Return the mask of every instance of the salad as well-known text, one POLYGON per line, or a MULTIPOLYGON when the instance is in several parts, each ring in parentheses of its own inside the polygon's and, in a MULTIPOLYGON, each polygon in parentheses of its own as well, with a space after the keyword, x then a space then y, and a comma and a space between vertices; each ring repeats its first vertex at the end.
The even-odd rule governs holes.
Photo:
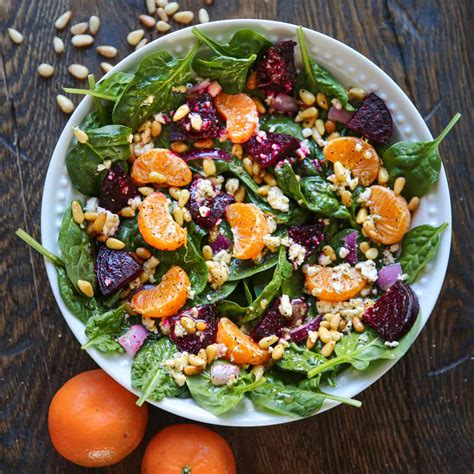
POLYGON ((60 293, 67 308, 84 323, 88 341, 82 346, 107 353, 127 353, 132 358, 131 385, 142 393, 137 403, 169 397, 192 397, 198 405, 218 416, 228 412, 248 396, 257 408, 291 416, 310 416, 329 398, 359 407, 360 402, 326 393, 325 388, 337 385, 340 373, 350 366, 362 372, 378 359, 397 359, 407 351, 418 331, 419 307, 417 296, 410 286, 435 253, 446 223, 437 228, 426 225, 409 228, 420 199, 438 179, 441 166, 439 144, 459 118, 457 114, 439 137, 431 142, 394 142, 392 117, 384 101, 374 93, 355 88, 347 89, 309 56, 302 27, 297 30, 298 44, 290 39, 273 44, 257 32, 245 29, 236 32, 228 43, 220 43, 194 27, 195 43, 183 59, 162 50, 145 57, 133 73, 116 72, 96 84, 91 75, 88 90, 65 89, 94 97, 94 109, 74 132, 75 140, 65 159, 71 183, 85 198, 73 201, 64 215, 59 235, 60 258, 47 251, 21 230, 17 233, 56 266, 60 293), (301 50, 302 64, 298 70, 294 57, 296 46, 301 50))

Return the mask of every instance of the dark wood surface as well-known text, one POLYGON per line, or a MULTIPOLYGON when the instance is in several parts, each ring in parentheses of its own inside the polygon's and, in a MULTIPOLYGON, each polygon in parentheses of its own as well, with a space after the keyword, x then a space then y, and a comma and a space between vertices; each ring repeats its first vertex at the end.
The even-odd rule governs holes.
MULTIPOLYGON (((417 106, 435 135, 458 110, 464 117, 442 146, 452 196, 454 235, 448 274, 432 317, 408 355, 382 379, 360 395, 362 409, 342 407, 309 419, 277 427, 244 429, 215 427, 232 445, 240 473, 340 473, 471 472, 474 466, 472 438, 472 369, 473 283, 472 278, 473 188, 472 127, 473 123, 472 70, 472 3, 468 0, 445 1, 363 0, 359 1, 245 0, 218 0, 208 9, 212 19, 239 18, 266 18, 301 24, 337 38, 366 55, 395 79, 417 106)), ((13 236, 20 225, 39 238, 41 194, 49 159, 67 117, 59 111, 54 101, 62 83, 74 84, 67 72, 67 65, 73 62, 85 63, 100 76, 99 61, 92 47, 79 53, 69 45, 61 59, 52 53, 53 19, 70 7, 74 13, 73 23, 98 13, 102 21, 98 42, 118 46, 122 58, 131 51, 124 38, 128 32, 138 26, 137 16, 144 11, 144 0, 2 0, 0 11, 2 26, 0 120, 1 159, 0 268, 1 293, 0 388, 0 472, 13 473, 78 473, 87 471, 64 460, 52 449, 47 430, 47 407, 56 390, 73 375, 95 366, 68 329, 52 297, 42 259, 13 236), (35 74, 38 63, 54 61, 58 73, 48 81, 35 74), (25 34, 25 42, 19 48, 10 42, 4 30, 12 25, 25 34)), ((147 441, 163 426, 187 421, 152 407, 146 438, 137 450, 119 464, 99 472, 137 473, 147 441)), ((199 0, 183 2, 195 11, 203 5, 199 0)))

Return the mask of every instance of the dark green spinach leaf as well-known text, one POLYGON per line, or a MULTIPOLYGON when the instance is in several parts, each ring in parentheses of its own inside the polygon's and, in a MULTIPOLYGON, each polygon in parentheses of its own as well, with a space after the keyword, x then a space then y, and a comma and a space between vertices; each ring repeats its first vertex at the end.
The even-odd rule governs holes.
POLYGON ((251 260, 232 259, 232 260, 229 266, 229 274, 228 281, 234 281, 244 279, 274 267, 278 261, 278 253, 267 253, 258 264, 251 260))
POLYGON ((318 353, 312 351, 303 346, 299 346, 294 343, 290 343, 289 347, 285 349, 283 358, 278 361, 277 365, 282 369, 289 371, 305 374, 312 369, 327 361, 325 357, 318 353))

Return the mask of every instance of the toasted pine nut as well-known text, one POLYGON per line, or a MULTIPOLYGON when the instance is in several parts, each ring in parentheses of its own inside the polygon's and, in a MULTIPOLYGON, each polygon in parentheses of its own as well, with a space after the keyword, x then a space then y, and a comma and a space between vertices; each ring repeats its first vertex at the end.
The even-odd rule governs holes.
POLYGON ((369 248, 365 253, 365 257, 368 259, 373 260, 377 258, 378 254, 378 249, 373 247, 374 248, 369 248))
POLYGON ((364 233, 366 234, 364 235, 368 235, 375 230, 375 226, 372 220, 370 219, 366 219, 362 225, 363 234, 364 233))
POLYGON ((184 219, 183 212, 182 208, 178 207, 177 207, 173 209, 173 217, 177 224, 181 226, 184 224, 184 219))
POLYGON ((212 148, 214 143, 212 139, 210 138, 205 139, 197 140, 197 141, 193 143, 193 146, 197 148, 212 148))
POLYGON ((345 190, 341 192, 341 198, 342 204, 346 207, 350 207, 352 203, 352 194, 350 191, 346 190, 345 190))
POLYGON ((185 222, 188 223, 192 221, 192 217, 188 209, 186 208, 182 208, 183 216, 185 222))
POLYGON ((73 25, 70 29, 71 34, 74 35, 81 35, 86 33, 88 29, 88 22, 81 22, 73 25))
POLYGON ((196 325, 195 321, 191 318, 186 316, 184 316, 180 318, 180 323, 186 331, 190 334, 194 334, 196 331, 196 325))
POLYGON ((275 335, 271 335, 260 339, 260 341, 258 343, 259 347, 263 349, 267 349, 276 342, 278 341, 278 337, 275 335))
POLYGON ((330 321, 330 328, 333 330, 337 330, 339 326, 340 320, 341 322, 341 317, 339 314, 335 314, 330 321))
POLYGON ((200 8, 198 12, 198 18, 200 23, 208 23, 210 20, 209 14, 207 10, 203 8, 200 8))
POLYGON ((336 124, 334 121, 328 120, 327 120, 324 125, 325 125, 325 129, 327 133, 331 134, 335 132, 336 130, 336 124))
POLYGON ((326 110, 330 109, 329 108, 329 104, 326 95, 322 93, 318 93, 316 97, 316 101, 318 106, 323 109, 326 110))
POLYGON ((367 94, 365 90, 361 88, 355 87, 351 88, 348 90, 349 96, 350 99, 363 100, 367 94))
POLYGON ((256 105, 257 111, 260 114, 264 114, 266 113, 266 109, 262 102, 258 98, 254 97, 252 99, 255 105, 256 105))
POLYGON ((317 119, 315 123, 315 126, 319 134, 322 136, 325 134, 325 125, 323 120, 321 119, 317 119))
POLYGON ((389 174, 386 168, 382 167, 379 170, 377 179, 379 184, 385 184, 388 182, 389 178, 389 174))
POLYGON ((271 188, 271 186, 267 184, 258 188, 257 193, 261 196, 267 196, 271 188))
POLYGON ((171 145, 171 149, 176 153, 183 153, 189 150, 189 146, 186 143, 182 142, 173 142, 171 145))
POLYGON ((146 0, 146 5, 147 11, 149 15, 153 15, 155 13, 156 9, 156 4, 155 0, 146 0))
POLYGON ((202 371, 202 367, 192 366, 193 365, 189 365, 184 368, 184 374, 188 376, 190 376, 198 374, 202 371))
POLYGON ((235 191, 234 198, 235 202, 242 202, 244 201, 246 192, 244 187, 243 186, 239 186, 239 187, 236 192, 235 191))
POLYGON ((143 29, 139 29, 133 31, 128 34, 127 38, 127 42, 128 42, 130 46, 136 46, 142 39, 145 33, 143 29))
POLYGON ((56 19, 55 24, 56 29, 61 30, 63 30, 67 25, 70 20, 72 15, 72 11, 67 11, 61 15, 56 19))
POLYGON ((192 365, 196 367, 203 367, 203 369, 206 365, 206 361, 202 359, 196 355, 192 354, 190 354, 188 358, 188 361, 190 365, 192 365))
POLYGON ((262 377, 264 373, 264 369, 265 370, 263 365, 255 365, 251 370, 252 374, 253 373, 255 380, 256 381, 260 380, 262 377))
POLYGON ((284 347, 282 344, 278 344, 274 349, 272 352, 272 359, 275 360, 279 360, 283 357, 284 353, 284 347))
MULTIPOLYGON (((207 325, 205 321, 197 321, 196 324, 196 329, 199 331, 204 331, 206 329, 207 325)), ((205 355, 207 353, 205 351, 204 353, 205 355)), ((207 355, 206 355, 206 359, 207 359, 207 355)))
POLYGON ((90 282, 85 280, 78 280, 77 285, 80 291, 86 296, 90 298, 94 297, 94 291, 92 286, 90 282))
POLYGON ((116 250, 121 250, 125 247, 125 243, 115 238, 109 237, 106 241, 106 245, 109 249, 116 250))
POLYGON ((360 208, 356 216, 356 223, 361 224, 366 220, 368 216, 367 209, 365 208, 360 208))
POLYGON ((161 20, 157 22, 156 27, 157 31, 161 33, 164 33, 170 30, 171 26, 166 22, 161 20))
POLYGON ((243 159, 243 166, 245 170, 251 177, 253 174, 253 163, 251 159, 247 157, 243 159))
POLYGON ((357 333, 361 333, 363 332, 365 328, 363 324, 360 319, 360 318, 357 317, 355 315, 352 319, 352 326, 357 333))
POLYGON ((169 21, 169 19, 168 15, 165 11, 164 8, 160 7, 157 11, 157 14, 160 20, 167 22, 169 21))
MULTIPOLYGON (((298 114, 300 119, 302 119, 299 121, 302 121, 306 119, 315 117, 316 116, 318 112, 316 108, 314 107, 307 107, 309 108, 305 109, 298 114)), ((323 121, 323 125, 324 127, 324 123, 323 121)))
POLYGON ((178 200, 178 204, 180 208, 185 207, 190 198, 190 194, 189 190, 185 189, 181 190, 178 200))
POLYGON ((173 116, 173 120, 174 122, 178 121, 182 119, 189 114, 190 110, 188 105, 186 104, 182 104, 175 112, 173 116))
POLYGON ((341 319, 341 320, 337 329, 340 332, 342 332, 345 328, 347 324, 347 321, 345 319, 341 319))
POLYGON ((330 332, 332 340, 336 342, 340 340, 342 336, 341 335, 337 330, 331 330, 330 332))
POLYGON ((146 272, 142 272, 139 277, 140 281, 142 284, 146 283, 149 279, 150 275, 147 273, 146 272))
POLYGON ((173 186, 171 186, 168 190, 169 193, 172 198, 176 200, 179 200, 181 193, 181 189, 173 186))
POLYGON ((206 347, 207 361, 209 365, 216 357, 217 355, 217 345, 215 344, 211 344, 206 347))
POLYGON ((336 161, 334 164, 334 170, 337 181, 341 182, 345 182, 346 178, 346 170, 345 168, 340 161, 336 161))
POLYGON ((400 176, 401 177, 396 178, 393 189, 395 195, 398 196, 400 195, 406 183, 406 179, 405 178, 400 176))
POLYGON ((52 76, 53 75, 55 70, 53 66, 49 64, 45 63, 43 63, 39 65, 37 70, 39 75, 44 78, 48 78, 52 76))
MULTIPOLYGON (((320 326, 318 331, 320 339, 323 343, 327 343, 332 340, 331 334, 327 328, 321 325, 320 326)), ((329 326, 329 321, 328 324, 329 326)))
POLYGON ((60 54, 64 52, 64 43, 62 39, 56 36, 53 40, 53 47, 54 51, 58 54, 60 54))
MULTIPOLYGON (((306 346, 308 350, 310 350, 315 346, 317 338, 316 341, 309 337, 307 337, 306 342, 306 346)), ((317 333, 319 337, 319 335, 317 332, 316 335, 317 333)))
POLYGON ((252 168, 252 174, 255 176, 259 175, 261 171, 260 163, 254 162, 252 168))
POLYGON ((263 177, 263 181, 270 186, 277 186, 277 182, 273 175, 270 173, 268 172, 267 171, 263 177))
POLYGON ((316 97, 309 91, 305 89, 300 89, 299 94, 300 98, 305 105, 312 106, 316 101, 316 97))
POLYGON ((139 21, 146 27, 151 28, 155 26, 156 24, 156 19, 151 16, 147 15, 140 15, 139 17, 139 21))
POLYGON ((331 246, 327 245, 325 245, 322 249, 323 253, 328 256, 331 260, 331 261, 335 261, 337 258, 334 250, 331 246))
POLYGON ((213 253, 212 249, 209 245, 205 245, 204 247, 203 245, 202 252, 203 258, 207 261, 213 260, 212 259, 213 257, 213 253))
POLYGON ((96 240, 103 243, 106 242, 107 238, 106 236, 101 234, 96 237, 96 240))
POLYGON ((73 76, 78 79, 82 80, 87 78, 89 71, 87 67, 79 64, 71 64, 68 68, 68 72, 73 76))
POLYGON ((180 11, 182 12, 175 13, 172 19, 178 23, 184 24, 188 24, 192 22, 194 18, 194 13, 190 11, 180 11))
POLYGON ((420 200, 419 197, 415 196, 409 201, 408 206, 407 206, 410 211, 413 212, 418 208, 420 200))
POLYGON ((90 221, 95 221, 97 218, 99 214, 96 212, 95 212, 88 211, 84 213, 84 216, 85 220, 90 221))
POLYGON ((94 222, 93 225, 93 229, 97 232, 99 233, 102 232, 104 226, 107 218, 107 214, 105 213, 101 213, 94 222))
POLYGON ((56 100, 59 106, 64 113, 69 114, 73 112, 74 108, 75 108, 73 103, 70 99, 63 95, 60 94, 56 96, 56 100))
POLYGON ((325 329, 329 328, 330 324, 329 326, 329 321, 323 320, 322 322, 321 320, 320 327, 327 328, 325 329))
POLYGON ((239 159, 242 159, 243 154, 243 150, 242 145, 238 144, 234 144, 232 147, 231 152, 231 154, 235 156, 239 159))
POLYGON ((211 176, 215 175, 217 170, 214 161, 210 159, 204 159, 203 162, 203 170, 205 175, 207 176, 211 176))
POLYGON ((79 202, 74 200, 71 204, 71 208, 73 219, 76 223, 80 225, 84 222, 84 214, 81 206, 79 202))
POLYGON ((74 135, 78 141, 79 143, 83 144, 87 143, 88 139, 88 135, 82 130, 79 127, 75 126, 77 127, 73 127, 73 131, 74 135))
POLYGON ((125 217, 134 217, 136 213, 135 214, 135 210, 132 207, 128 206, 126 206, 120 210, 120 216, 125 217))
POLYGON ((100 27, 100 18, 97 16, 94 15, 89 18, 89 30, 92 35, 95 35, 98 31, 100 27))
POLYGON ((71 42, 75 47, 80 48, 90 46, 94 41, 94 37, 90 35, 82 34, 78 35, 76 35, 72 37, 71 42))
POLYGON ((165 12, 170 16, 174 15, 178 10, 179 8, 179 4, 176 2, 171 2, 164 6, 164 8, 165 12))
POLYGON ((155 192, 155 189, 151 187, 147 187, 143 186, 145 187, 139 187, 138 190, 142 195, 147 196, 155 192))
POLYGON ((251 90, 255 90, 256 88, 256 71, 253 71, 248 77, 246 85, 247 89, 251 90))
POLYGON ((162 130, 162 126, 158 121, 154 120, 155 121, 152 121, 150 129, 151 131, 151 136, 154 138, 158 138, 156 137, 160 136, 162 130))
POLYGON ((100 65, 101 69, 106 73, 110 71, 113 67, 113 65, 109 63, 105 62, 101 62, 100 65))
POLYGON ((360 250, 364 253, 368 251, 370 247, 370 244, 367 242, 361 242, 359 246, 360 250))
POLYGON ((325 344, 321 350, 321 354, 325 357, 329 357, 332 353, 334 350, 334 349, 336 342, 337 341, 331 340, 325 344))
POLYGON ((106 45, 101 45, 96 48, 98 54, 99 54, 104 57, 109 58, 114 58, 117 56, 118 52, 116 48, 112 46, 106 45))
POLYGON ((137 255, 144 260, 147 260, 152 256, 151 251, 144 247, 138 247, 135 252, 136 252, 137 255))
POLYGON ((143 38, 135 47, 135 49, 136 51, 140 49, 145 46, 148 42, 148 40, 147 38, 143 38))

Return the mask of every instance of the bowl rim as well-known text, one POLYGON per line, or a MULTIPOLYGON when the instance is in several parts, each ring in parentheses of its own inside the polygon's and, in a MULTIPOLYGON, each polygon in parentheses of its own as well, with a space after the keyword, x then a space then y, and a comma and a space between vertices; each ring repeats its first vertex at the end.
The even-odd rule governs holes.
MULTIPOLYGON (((85 97, 80 103, 65 125, 54 149, 48 168, 43 191, 41 210, 41 241, 48 249, 54 244, 51 238, 52 232, 57 241, 57 233, 51 231, 52 225, 51 209, 56 208, 51 190, 57 186, 58 168, 64 165, 64 159, 73 136, 72 127, 81 123, 85 116, 90 111, 93 102, 91 97, 85 97)), ((372 61, 354 49, 334 38, 311 29, 303 28, 308 42, 318 39, 347 54, 355 61, 362 63, 382 80, 384 88, 389 88, 406 110, 409 123, 415 122, 418 129, 417 139, 432 139, 429 129, 415 106, 394 80, 372 61)), ((255 426, 265 426, 286 423, 303 419, 263 412, 267 415, 254 419, 250 416, 239 421, 238 413, 228 416, 216 416, 204 410, 194 402, 187 405, 176 403, 177 398, 166 398, 160 402, 147 402, 171 413, 193 420, 217 425, 246 427, 255 426)), ((443 199, 444 212, 442 221, 448 222, 449 226, 443 235, 436 256, 436 273, 431 272, 432 286, 430 299, 425 307, 417 337, 431 315, 443 285, 449 259, 452 230, 451 207, 448 182, 442 165, 439 181, 429 194, 441 193, 438 199, 443 199)), ((297 25, 272 20, 248 19, 219 20, 198 26, 205 31, 213 33, 217 30, 224 30, 230 33, 242 28, 265 29, 284 29, 289 39, 295 36, 297 25)), ((129 71, 145 56, 160 48, 161 44, 175 41, 179 44, 192 37, 191 26, 171 33, 156 39, 137 51, 132 52, 118 63, 101 79, 106 78, 118 71, 129 71)), ((67 310, 59 294, 56 271, 53 265, 45 260, 48 279, 56 301, 65 320, 78 341, 83 343, 85 339, 82 323, 67 310)), ((378 362, 365 372, 371 372, 362 385, 350 390, 346 388, 343 396, 352 397, 360 393, 378 380, 397 363, 399 359, 378 362)), ((111 359, 92 348, 86 350, 94 361, 119 383, 132 392, 139 395, 139 391, 132 389, 129 380, 124 380, 117 372, 116 366, 111 369, 107 366, 111 359)), ((314 416, 339 405, 339 402, 325 401, 323 406, 314 416)), ((328 392, 336 393, 341 391, 339 387, 328 392)))

